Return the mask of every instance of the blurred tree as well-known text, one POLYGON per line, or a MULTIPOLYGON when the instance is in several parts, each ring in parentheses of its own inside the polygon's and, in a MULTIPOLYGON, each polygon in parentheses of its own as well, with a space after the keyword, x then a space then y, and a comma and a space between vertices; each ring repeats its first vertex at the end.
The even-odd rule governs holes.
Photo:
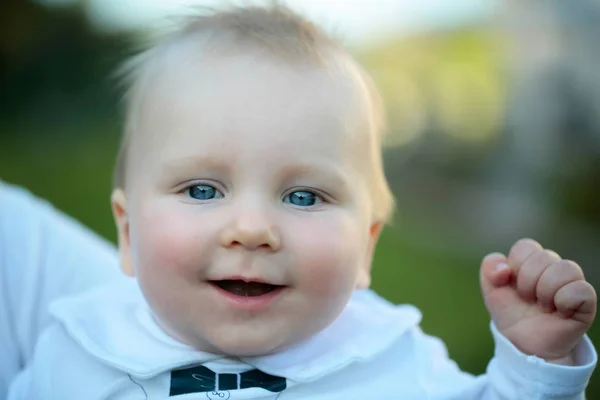
POLYGON ((48 134, 47 127, 56 125, 58 129, 65 124, 82 123, 81 119, 115 117, 116 93, 107 82, 111 71, 123 54, 124 37, 120 35, 100 35, 91 28, 79 3, 68 7, 49 8, 29 1, 17 0, 3 0, 0 4, 0 120, 3 126, 18 126, 22 129, 2 129, 3 134, 17 133, 25 128, 35 134, 48 134))

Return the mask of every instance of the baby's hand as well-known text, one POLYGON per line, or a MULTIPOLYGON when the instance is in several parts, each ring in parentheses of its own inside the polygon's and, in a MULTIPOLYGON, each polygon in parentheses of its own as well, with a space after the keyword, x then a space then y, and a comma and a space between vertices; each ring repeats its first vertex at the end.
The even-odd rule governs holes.
POLYGON ((574 262, 562 259, 558 254, 544 248, 534 240, 522 239, 511 248, 508 258, 499 253, 492 253, 485 257, 482 263, 480 277, 482 290, 486 305, 498 330, 525 354, 535 355, 550 362, 565 364, 572 364, 571 352, 591 325, 595 317, 597 298, 595 290, 585 279, 581 268, 574 262))

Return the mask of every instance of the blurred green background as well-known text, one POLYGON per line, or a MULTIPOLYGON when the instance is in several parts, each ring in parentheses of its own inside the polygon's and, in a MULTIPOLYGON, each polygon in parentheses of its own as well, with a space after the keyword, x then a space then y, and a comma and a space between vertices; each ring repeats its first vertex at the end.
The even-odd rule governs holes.
MULTIPOLYGON (((488 17, 404 34, 389 34, 351 48, 373 75, 387 102, 390 126, 386 152, 386 170, 398 201, 397 216, 382 238, 375 257, 373 288, 395 303, 413 303, 422 310, 424 331, 443 338, 452 356, 464 370, 477 374, 484 372, 493 350, 488 317, 479 293, 478 272, 480 259, 490 251, 507 252, 512 242, 527 235, 582 265, 589 280, 600 289, 600 110, 599 39, 600 5, 590 1, 524 3, 505 0, 488 17)), ((4 0, 0 7, 0 179, 25 187, 114 241, 115 233, 109 206, 112 167, 121 128, 120 95, 109 75, 129 53, 130 43, 144 34, 136 30, 107 30, 91 24, 89 3, 72 1, 53 7, 21 0, 4 0)), ((600 378, 593 376, 587 398, 600 398, 600 378)), ((593 326, 589 336, 599 344, 600 330, 593 326)))

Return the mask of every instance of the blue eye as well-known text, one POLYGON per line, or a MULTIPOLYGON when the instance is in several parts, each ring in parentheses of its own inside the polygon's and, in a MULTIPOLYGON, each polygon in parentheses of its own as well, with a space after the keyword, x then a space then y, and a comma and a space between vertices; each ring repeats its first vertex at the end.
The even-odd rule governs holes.
POLYGON ((297 191, 289 194, 284 198, 284 203, 289 203, 297 206, 304 207, 308 207, 313 206, 322 202, 322 199, 317 195, 311 192, 305 191, 297 191))
POLYGON ((188 192, 189 196, 197 200, 209 200, 217 198, 222 198, 223 194, 218 190, 212 186, 203 184, 201 185, 196 185, 189 187, 186 191, 188 192))

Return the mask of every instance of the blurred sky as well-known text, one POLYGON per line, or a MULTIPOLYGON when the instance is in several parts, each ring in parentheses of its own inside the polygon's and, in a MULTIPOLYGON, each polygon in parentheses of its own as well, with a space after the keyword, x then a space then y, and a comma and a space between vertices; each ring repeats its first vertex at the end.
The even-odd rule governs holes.
MULTIPOLYGON (((493 12, 500 0, 284 0, 291 6, 338 35, 352 45, 364 44, 392 34, 400 35, 457 25, 486 18, 493 12)), ((91 20, 100 30, 126 30, 146 27, 165 16, 184 9, 190 5, 216 5, 225 3, 244 4, 265 2, 265 0, 228 1, 224 0, 35 0, 36 2, 56 6, 84 3, 91 20)))

